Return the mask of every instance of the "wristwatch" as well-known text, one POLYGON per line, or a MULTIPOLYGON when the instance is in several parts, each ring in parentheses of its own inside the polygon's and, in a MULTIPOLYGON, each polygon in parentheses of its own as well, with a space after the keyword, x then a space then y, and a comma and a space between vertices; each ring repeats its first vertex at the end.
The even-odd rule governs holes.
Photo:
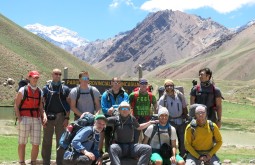
POLYGON ((71 119, 69 117, 65 117, 66 121, 67 120, 71 119))

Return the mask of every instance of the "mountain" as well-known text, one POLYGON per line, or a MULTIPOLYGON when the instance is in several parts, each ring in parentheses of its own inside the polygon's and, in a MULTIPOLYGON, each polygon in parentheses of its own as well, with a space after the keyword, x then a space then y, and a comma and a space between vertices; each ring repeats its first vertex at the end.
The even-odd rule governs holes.
POLYGON ((25 26, 24 28, 35 34, 61 48, 67 50, 68 52, 72 52, 72 49, 76 47, 83 46, 88 44, 88 42, 87 40, 80 37, 79 37, 78 33, 70 30, 66 28, 58 26, 45 26, 38 23, 34 24, 25 26))
POLYGON ((96 79, 103 79, 108 78, 106 74, 96 69, 87 63, 80 60, 64 50, 59 48, 19 26, 5 17, 0 15, 0 65, 1 68, 0 73, 0 105, 7 104, 13 104, 13 100, 18 86, 18 82, 22 77, 26 77, 28 71, 33 70, 38 70, 41 75, 39 81, 39 86, 41 87, 45 84, 47 80, 51 79, 51 73, 53 68, 58 68, 62 69, 66 67, 68 68, 68 78, 77 78, 80 71, 85 70, 89 71, 91 78, 96 79), (9 78, 14 79, 16 83, 12 86, 5 86, 4 83, 9 78))
POLYGON ((166 65, 158 68, 152 72, 146 75, 149 77, 162 78, 171 77, 172 79, 187 78, 193 78, 197 77, 199 68, 208 67, 212 69, 214 78, 224 80, 231 80, 233 83, 241 80, 246 81, 255 79, 255 72, 254 68, 255 58, 255 22, 247 24, 246 28, 242 28, 239 32, 234 34, 227 40, 221 43, 221 46, 214 50, 199 54, 196 56, 183 59, 166 65))

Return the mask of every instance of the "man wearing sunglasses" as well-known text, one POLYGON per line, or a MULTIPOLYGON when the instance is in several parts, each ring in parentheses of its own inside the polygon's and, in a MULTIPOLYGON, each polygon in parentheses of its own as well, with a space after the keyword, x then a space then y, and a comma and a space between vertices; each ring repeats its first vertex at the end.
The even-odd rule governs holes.
MULTIPOLYGON (((147 91, 148 82, 147 79, 143 78, 142 77, 139 81, 139 90, 131 93, 129 96, 130 103, 132 108, 133 114, 140 124, 148 121, 150 120, 153 113, 156 114, 157 104, 156 98, 152 93, 147 91), (152 106, 153 104, 153 108, 152 106)), ((136 131, 135 136, 135 142, 137 143, 139 140, 139 138, 141 131, 136 131)))
MULTIPOLYGON (((58 143, 61 136, 65 130, 65 129, 68 124, 70 109, 69 103, 70 101, 68 97, 69 93, 70 93, 70 89, 61 82, 61 76, 62 74, 60 69, 56 68, 52 71, 51 77, 52 75, 52 80, 48 81, 48 82, 44 87, 43 89, 44 107, 47 117, 47 124, 44 126, 43 131, 42 153, 43 163, 45 165, 50 165, 51 159, 51 154, 53 134, 55 133, 56 137, 56 148, 58 148, 59 143, 58 143)), ((57 149, 56 158, 56 162, 58 165, 62 165, 63 155, 64 155, 64 151, 61 147, 58 151, 57 149)))
POLYGON ((180 155, 183 157, 185 154, 184 137, 186 124, 187 114, 187 104, 183 94, 178 90, 174 88, 174 83, 172 80, 168 79, 166 79, 164 83, 165 91, 163 95, 160 98, 158 102, 159 106, 161 106, 166 107, 169 112, 169 119, 168 119, 171 125, 171 126, 175 127, 178 139, 178 144, 180 155))
MULTIPOLYGON (((110 89, 106 91, 102 94, 101 103, 102 110, 105 116, 108 117, 115 115, 118 115, 118 108, 119 104, 123 101, 129 102, 129 98, 127 93, 126 93, 122 87, 120 78, 116 77, 113 77, 111 81, 111 89, 110 89)), ((105 151, 108 152, 109 142, 112 130, 111 127, 106 127, 105 132, 104 130, 105 136, 105 151)))
POLYGON ((149 161, 151 153, 151 148, 149 145, 145 144, 139 144, 134 142, 134 136, 135 130, 142 130, 146 128, 151 124, 158 122, 159 121, 149 121, 145 123, 139 124, 135 118, 131 114, 130 110, 130 106, 128 102, 123 101, 119 106, 118 111, 119 109, 119 115, 117 116, 109 117, 108 120, 108 124, 106 125, 113 127, 113 132, 112 143, 109 148, 109 152, 111 163, 113 165, 118 165, 122 164, 121 159, 125 157, 138 158, 138 165, 145 165, 149 163, 149 161))
POLYGON ((92 86, 89 85, 89 73, 86 71, 82 71, 79 75, 79 80, 80 84, 76 87, 72 89, 69 95, 69 96, 71 100, 71 108, 74 113, 75 117, 75 121, 76 120, 84 113, 98 114, 100 110, 100 93, 96 87, 92 86))

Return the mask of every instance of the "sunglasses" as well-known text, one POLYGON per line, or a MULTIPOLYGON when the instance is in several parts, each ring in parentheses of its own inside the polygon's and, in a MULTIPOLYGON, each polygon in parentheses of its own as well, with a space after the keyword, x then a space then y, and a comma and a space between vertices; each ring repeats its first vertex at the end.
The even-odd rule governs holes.
POLYGON ((130 108, 126 107, 121 107, 120 110, 130 110, 130 108))
POLYGON ((116 84, 120 84, 120 82, 118 81, 113 81, 113 84, 118 85, 116 84))
POLYGON ((54 75, 61 76, 63 74, 59 73, 54 73, 54 75))
POLYGON ((81 79, 85 81, 89 80, 89 77, 83 76, 81 79))
POLYGON ((165 88, 174 87, 174 85, 165 85, 165 88))

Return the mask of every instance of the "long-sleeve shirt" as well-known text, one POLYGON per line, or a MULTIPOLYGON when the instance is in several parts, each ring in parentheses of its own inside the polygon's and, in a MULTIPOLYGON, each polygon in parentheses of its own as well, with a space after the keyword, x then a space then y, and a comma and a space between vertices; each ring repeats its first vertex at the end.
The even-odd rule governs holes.
POLYGON ((192 155, 197 158, 199 158, 201 153, 202 154, 209 153, 210 156, 212 156, 218 151, 222 144, 222 137, 219 131, 219 129, 215 123, 213 123, 214 128, 214 132, 212 132, 209 123, 209 121, 207 121, 205 125, 201 127, 202 126, 196 126, 196 127, 193 133, 190 123, 186 128, 185 135, 185 147, 188 152, 192 155))

